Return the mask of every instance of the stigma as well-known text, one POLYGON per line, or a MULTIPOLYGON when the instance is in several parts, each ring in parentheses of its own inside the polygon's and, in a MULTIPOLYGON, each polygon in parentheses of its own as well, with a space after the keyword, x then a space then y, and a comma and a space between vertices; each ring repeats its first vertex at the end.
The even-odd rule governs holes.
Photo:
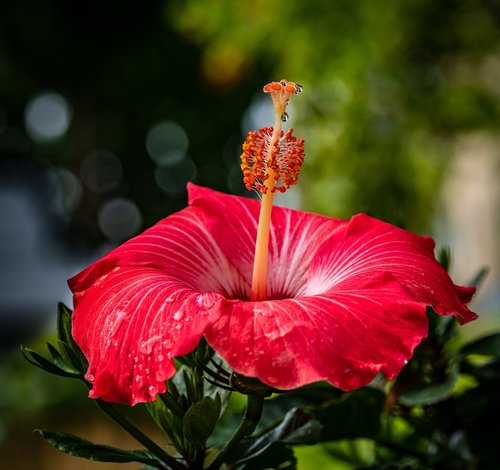
POLYGON ((275 122, 274 127, 267 127, 261 128, 257 131, 250 131, 242 147, 243 151, 241 158, 241 169, 243 173, 243 181, 248 191, 253 189, 262 194, 269 192, 284 192, 292 185, 297 184, 304 157, 304 139, 293 137, 292 128, 284 132, 281 128, 281 123, 288 120, 286 109, 291 95, 302 93, 303 87, 293 82, 282 80, 278 82, 271 82, 263 87, 263 91, 270 94, 272 99, 275 113, 275 122))

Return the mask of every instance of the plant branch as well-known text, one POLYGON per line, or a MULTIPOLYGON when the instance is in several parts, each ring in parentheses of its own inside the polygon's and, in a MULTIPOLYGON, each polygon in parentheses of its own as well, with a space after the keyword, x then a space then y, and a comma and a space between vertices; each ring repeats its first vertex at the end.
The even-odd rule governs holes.
POLYGON ((115 409, 112 405, 99 399, 95 399, 96 404, 118 424, 128 432, 133 437, 155 455, 160 461, 168 466, 163 465, 157 468, 164 470, 169 467, 175 470, 185 470, 186 468, 183 464, 179 462, 144 434, 115 409))
POLYGON ((256 395, 247 395, 247 405, 244 417, 239 426, 230 440, 217 456, 207 470, 218 470, 229 455, 240 442, 245 437, 251 434, 255 429, 261 417, 263 408, 264 397, 256 395))

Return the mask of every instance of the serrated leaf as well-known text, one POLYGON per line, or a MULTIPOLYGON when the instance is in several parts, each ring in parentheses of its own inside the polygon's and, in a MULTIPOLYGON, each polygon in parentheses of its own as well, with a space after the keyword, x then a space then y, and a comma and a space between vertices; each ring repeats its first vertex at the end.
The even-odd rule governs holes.
POLYGON ((140 450, 134 451, 124 450, 105 445, 95 444, 89 441, 70 434, 40 429, 34 431, 46 439, 49 443, 62 452, 70 455, 87 459, 92 461, 121 463, 130 462, 140 462, 158 468, 158 462, 149 452, 140 450))
POLYGON ((186 439, 190 441, 196 447, 200 447, 204 446, 206 441, 212 433, 219 418, 221 409, 221 401, 219 395, 214 398, 206 397, 197 402, 192 404, 186 412, 183 419, 183 433, 186 439))

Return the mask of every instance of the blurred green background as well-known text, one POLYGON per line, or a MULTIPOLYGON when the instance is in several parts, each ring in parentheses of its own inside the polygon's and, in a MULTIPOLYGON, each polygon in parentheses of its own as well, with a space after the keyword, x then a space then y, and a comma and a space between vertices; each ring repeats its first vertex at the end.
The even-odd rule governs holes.
MULTIPOLYGON (((498 328, 500 315, 500 250, 496 235, 500 225, 500 6, 499 0, 410 0, 381 3, 368 0, 309 1, 152 0, 148 2, 77 2, 22 0, 2 3, 0 14, 0 453, 1 469, 115 468, 105 464, 92 464, 60 455, 30 431, 35 426, 69 431, 100 442, 123 444, 123 434, 101 418, 82 388, 46 375, 23 362, 18 349, 20 343, 36 346, 53 333, 57 301, 71 302, 65 280, 119 243, 185 205, 187 180, 230 193, 252 195, 244 190, 239 169, 239 152, 247 131, 272 124, 270 100, 260 90, 266 82, 285 78, 304 85, 304 93, 292 100, 288 124, 306 140, 306 159, 300 184, 278 203, 344 218, 362 211, 422 234, 434 234, 440 246, 451 246, 455 281, 465 283, 487 264, 490 272, 473 305, 482 318, 462 331, 465 337, 498 328)), ((327 468, 327 456, 317 449, 304 449, 303 469, 327 468)))

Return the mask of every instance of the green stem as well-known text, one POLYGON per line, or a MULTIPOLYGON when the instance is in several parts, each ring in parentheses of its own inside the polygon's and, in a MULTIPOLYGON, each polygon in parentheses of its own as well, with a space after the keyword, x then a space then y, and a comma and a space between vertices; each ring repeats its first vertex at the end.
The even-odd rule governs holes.
POLYGON ((255 429, 261 417, 263 408, 264 397, 256 395, 247 395, 247 405, 244 417, 238 428, 230 440, 217 456, 207 470, 218 470, 229 455, 245 436, 250 435, 255 429))
MULTIPOLYGON (((116 410, 112 405, 99 399, 94 400, 98 406, 106 413, 118 424, 123 428, 133 437, 150 451, 163 463, 175 470, 185 470, 186 468, 182 463, 178 462, 175 458, 171 456, 159 446, 145 435, 116 410)), ((163 465, 157 468, 163 469, 168 468, 163 465)))

